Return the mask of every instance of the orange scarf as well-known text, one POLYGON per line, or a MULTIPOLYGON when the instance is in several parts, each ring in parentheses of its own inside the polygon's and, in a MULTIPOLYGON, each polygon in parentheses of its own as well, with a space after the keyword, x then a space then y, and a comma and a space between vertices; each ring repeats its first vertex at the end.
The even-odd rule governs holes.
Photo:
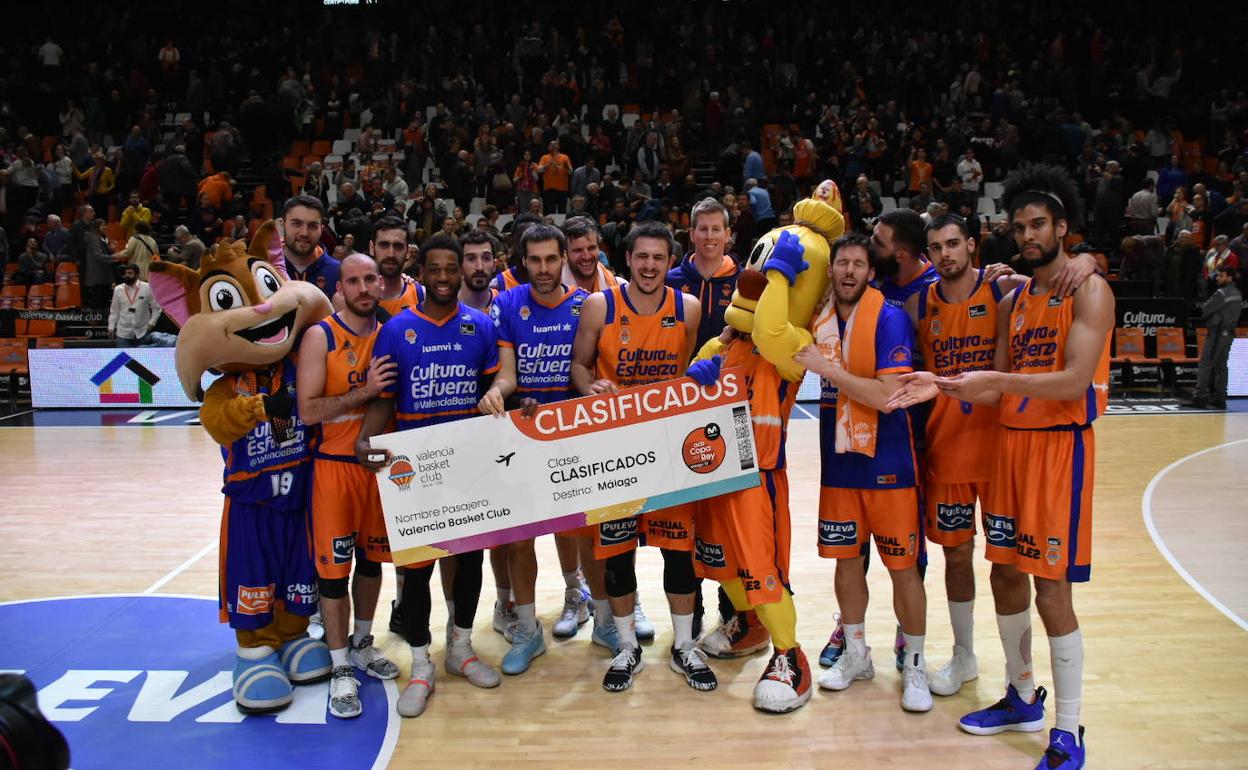
MULTIPOLYGON (((822 310, 812 326, 815 341, 821 353, 827 360, 845 368, 853 375, 865 378, 874 378, 876 370, 875 336, 880 313, 884 304, 884 294, 869 286, 846 322, 844 336, 839 331, 835 299, 831 299, 822 310)), ((852 452, 871 457, 875 456, 878 433, 878 410, 852 400, 839 389, 836 406, 835 450, 838 454, 852 452)))

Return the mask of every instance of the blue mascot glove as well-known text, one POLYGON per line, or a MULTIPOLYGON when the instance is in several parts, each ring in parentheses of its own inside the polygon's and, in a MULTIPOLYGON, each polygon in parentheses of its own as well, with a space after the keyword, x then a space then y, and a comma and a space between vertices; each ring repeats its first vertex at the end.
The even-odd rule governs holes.
POLYGON ((716 355, 710 358, 697 361, 691 364, 686 374, 704 387, 708 387, 715 383, 720 377, 722 364, 722 356, 716 355))
POLYGON ((764 266, 764 272, 774 270, 783 274, 788 280, 791 286, 796 282, 797 275, 809 268, 809 263, 803 260, 804 247, 797 235, 789 231, 783 231, 777 240, 770 256, 764 266))

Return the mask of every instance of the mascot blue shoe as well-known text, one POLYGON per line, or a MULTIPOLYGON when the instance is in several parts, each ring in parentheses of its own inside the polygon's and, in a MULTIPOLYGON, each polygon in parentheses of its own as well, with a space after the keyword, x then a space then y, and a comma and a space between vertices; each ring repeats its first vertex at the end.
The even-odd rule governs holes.
POLYGON ((293 701, 293 687, 277 653, 272 653, 265 657, 257 660, 237 656, 233 674, 233 696, 239 711, 250 714, 275 712, 284 708, 293 701))

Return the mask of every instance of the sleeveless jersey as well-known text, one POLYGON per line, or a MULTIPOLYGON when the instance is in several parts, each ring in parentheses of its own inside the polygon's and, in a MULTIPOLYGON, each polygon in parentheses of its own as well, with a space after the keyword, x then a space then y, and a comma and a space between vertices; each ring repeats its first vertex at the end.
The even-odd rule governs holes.
MULTIPOLYGON (((1065 347, 1074 316, 1074 297, 1058 300, 1050 291, 1040 295, 1032 295, 1033 278, 1013 293, 1009 323, 1010 345, 1010 373, 1034 374, 1061 371, 1065 366, 1065 347)), ((1088 426, 1103 412, 1107 403, 1110 362, 1108 341, 1112 331, 1107 336, 1091 381, 1083 397, 1068 401, 1032 398, 1008 393, 1002 394, 999 421, 1009 429, 1074 429, 1088 426)))
POLYGON ((664 298, 657 312, 652 315, 640 315, 631 304, 623 288, 614 287, 602 293, 606 301, 606 314, 597 345, 596 378, 611 380, 622 388, 649 384, 682 376, 689 357, 685 324, 683 296, 678 290, 663 286, 664 298))
MULTIPOLYGON (((997 313, 1000 291, 994 282, 986 282, 980 269, 976 285, 969 298, 960 303, 949 303, 942 295, 940 282, 932 283, 919 298, 917 336, 927 369, 941 377, 972 371, 993 369, 996 343, 997 313)), ((930 480, 942 483, 961 483, 989 480, 995 459, 999 426, 999 410, 996 405, 974 404, 939 396, 932 405, 926 426, 926 474, 930 480)))
POLYGON ((513 348, 516 356, 517 383, 516 396, 533 398, 542 403, 550 403, 571 397, 570 371, 573 345, 584 300, 589 294, 579 288, 565 288, 564 294, 552 305, 545 305, 533 294, 531 284, 525 284, 500 294, 490 308, 497 325, 499 346, 513 348))
POLYGON ((383 392, 383 396, 395 398, 395 419, 397 431, 458 420, 478 413, 476 406, 481 396, 479 379, 498 372, 497 336, 493 321, 483 313, 459 303, 456 311, 439 321, 424 315, 420 306, 406 310, 383 325, 377 336, 373 351, 374 358, 389 354, 397 366, 396 380, 383 392))
POLYGON ((775 366, 764 359, 751 341, 738 338, 729 343, 720 353, 723 357, 722 365, 724 369, 736 367, 744 370, 749 401, 758 467, 761 471, 780 470, 786 467, 785 447, 788 421, 797 395, 798 384, 788 382, 781 378, 775 366))
POLYGON ((929 262, 927 268, 912 280, 904 285, 896 284, 896 279, 892 277, 880 282, 877 288, 883 293, 887 303, 900 308, 904 308, 906 302, 913 295, 927 289, 930 285, 939 280, 939 273, 929 262))
POLYGON ((492 287, 500 291, 507 291, 522 285, 516 276, 513 268, 507 268, 501 273, 495 276, 491 283, 492 287))
POLYGON ((397 316, 404 310, 415 307, 424 301, 425 293, 423 285, 414 282, 410 283, 405 282, 403 290, 399 296, 389 299, 381 299, 378 303, 380 307, 384 309, 390 318, 397 316))
MULTIPOLYGON (((270 421, 263 421, 229 447, 221 447, 225 464, 223 494, 235 502, 269 506, 274 509, 287 512, 302 511, 306 505, 311 467, 307 428, 299 418, 296 401, 293 414, 295 441, 282 448, 273 439, 270 421)), ((232 382, 235 395, 246 396, 274 393, 283 387, 294 402, 296 370, 293 358, 287 357, 271 373, 257 372, 223 375, 232 382)))
MULTIPOLYGON (((325 397, 339 396, 364 385, 380 325, 376 325, 371 333, 358 337, 336 313, 318 323, 326 335, 328 349, 325 364, 325 384, 323 393, 325 397)), ((323 421, 319 427, 319 438, 315 443, 315 455, 355 463, 354 446, 367 405, 361 405, 333 418, 323 421)))

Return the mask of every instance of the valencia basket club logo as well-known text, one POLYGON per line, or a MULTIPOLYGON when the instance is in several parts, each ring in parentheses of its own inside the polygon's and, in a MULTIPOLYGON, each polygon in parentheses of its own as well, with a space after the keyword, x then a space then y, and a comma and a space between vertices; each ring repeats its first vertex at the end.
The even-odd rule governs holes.
POLYGON ((725 457, 727 447, 720 428, 717 423, 711 423, 706 426, 693 430, 684 440, 682 447, 682 458, 686 466, 695 473, 708 474, 719 468, 725 457))
POLYGON ((410 489, 410 485, 416 474, 414 468, 409 459, 403 455, 399 455, 394 460, 389 468, 388 479, 402 490, 406 491, 410 489))

